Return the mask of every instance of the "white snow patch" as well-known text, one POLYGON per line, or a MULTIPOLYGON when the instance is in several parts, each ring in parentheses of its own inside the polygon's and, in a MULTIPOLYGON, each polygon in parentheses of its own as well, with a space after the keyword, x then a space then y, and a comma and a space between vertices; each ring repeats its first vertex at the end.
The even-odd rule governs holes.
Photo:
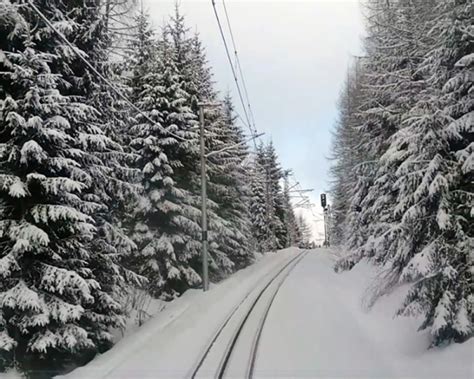
POLYGON ((5 373, 0 373, 0 379, 24 379, 24 376, 23 376, 19 373, 17 371, 11 370, 5 373))
POLYGON ((238 272, 231 277, 216 285, 212 284, 209 291, 204 293, 200 290, 188 290, 179 298, 172 302, 162 311, 140 328, 133 334, 126 337, 116 344, 111 350, 96 358, 86 366, 77 369, 67 375, 67 379, 82 378, 91 379, 95 378, 168 377, 185 377, 190 367, 195 364, 196 358, 215 331, 216 327, 248 290, 253 288, 264 275, 278 267, 295 254, 295 249, 288 249, 278 254, 270 253, 266 254, 255 264, 238 272))

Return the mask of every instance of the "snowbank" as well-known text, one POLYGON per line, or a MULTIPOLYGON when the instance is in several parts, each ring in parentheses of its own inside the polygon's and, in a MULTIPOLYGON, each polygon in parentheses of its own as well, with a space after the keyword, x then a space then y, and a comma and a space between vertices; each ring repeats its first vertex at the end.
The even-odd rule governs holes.
MULTIPOLYGON (((256 368, 256 377, 278 377, 399 378, 474 378, 472 359, 474 355, 474 341, 428 350, 428 336, 426 332, 416 332, 421 320, 403 317, 393 317, 408 288, 402 288, 382 298, 369 311, 364 306, 366 289, 376 275, 376 269, 362 262, 351 271, 337 275, 333 270, 333 257, 327 249, 316 249, 306 256, 287 279, 275 300, 263 332, 256 368)), ((210 289, 206 294, 196 290, 187 291, 182 297, 174 301, 135 332, 125 337, 111 350, 95 359, 89 364, 70 373, 66 378, 181 378, 186 376, 215 330, 236 303, 266 275, 292 257, 298 251, 290 249, 276 254, 265 254, 260 261, 210 289)))
POLYGON ((449 378, 474 378, 473 358, 474 354, 474 341, 470 340, 463 344, 428 350, 429 340, 427 332, 417 332, 420 319, 394 316, 405 295, 407 288, 400 288, 388 296, 383 297, 369 310, 366 306, 368 293, 366 289, 377 275, 374 267, 362 262, 351 271, 337 274, 332 270, 333 258, 329 252, 321 249, 307 256, 296 268, 282 287, 269 315, 263 334, 256 370, 257 377, 309 377, 326 378, 330 377, 345 378, 449 378))
POLYGON ((255 264, 236 273, 231 277, 216 285, 212 285, 209 291, 204 293, 200 290, 189 290, 179 298, 172 302, 161 312, 151 319, 134 333, 122 339, 111 350, 96 358, 86 366, 77 369, 67 375, 67 379, 78 378, 105 378, 184 377, 214 332, 216 327, 229 312, 235 304, 267 274, 295 255, 300 250, 296 249, 286 249, 277 254, 273 253, 264 254, 255 264))

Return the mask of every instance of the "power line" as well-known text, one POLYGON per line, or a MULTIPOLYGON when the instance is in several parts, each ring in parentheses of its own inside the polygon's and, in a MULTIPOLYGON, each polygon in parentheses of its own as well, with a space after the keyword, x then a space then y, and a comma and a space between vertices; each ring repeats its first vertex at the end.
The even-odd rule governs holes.
POLYGON ((234 112, 239 120, 247 127, 250 129, 250 125, 246 122, 238 112, 234 109, 234 112))
MULTIPOLYGON (((215 0, 211 0, 214 12, 218 25, 221 37, 223 41, 226 52, 227 57, 229 62, 237 89, 239 97, 247 123, 249 129, 251 134, 254 135, 255 133, 251 126, 252 124, 250 121, 249 117, 240 86, 238 80, 238 79, 232 60, 227 43, 222 26, 216 7, 215 0)), ((256 148, 256 143, 254 139, 254 144, 256 148)))
POLYGON ((77 49, 61 32, 57 30, 54 26, 48 19, 31 1, 32 0, 27 0, 27 3, 32 9, 46 24, 51 30, 61 38, 81 61, 100 79, 114 92, 132 108, 150 122, 155 125, 159 125, 161 130, 161 131, 182 141, 187 141, 187 139, 173 133, 168 130, 164 129, 160 124, 154 121, 150 118, 141 110, 136 106, 119 90, 109 81, 90 63, 83 57, 77 49))
POLYGON ((253 125, 254 131, 256 132, 255 120, 254 117, 251 106, 245 79, 238 54, 236 45, 228 13, 226 5, 224 0, 222 0, 224 10, 226 18, 227 24, 231 38, 232 45, 233 45, 236 64, 241 78, 245 96, 246 98, 250 119, 253 125))

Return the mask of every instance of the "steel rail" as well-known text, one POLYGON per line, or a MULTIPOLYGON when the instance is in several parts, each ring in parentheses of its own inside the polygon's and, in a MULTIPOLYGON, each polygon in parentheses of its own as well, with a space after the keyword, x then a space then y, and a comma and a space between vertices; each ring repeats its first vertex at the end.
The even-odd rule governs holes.
POLYGON ((286 275, 284 275, 281 283, 285 280, 288 275, 296 265, 308 252, 304 252, 299 254, 278 271, 259 293, 243 318, 240 323, 228 345, 226 349, 217 371, 216 378, 221 379, 223 378, 231 357, 240 335, 246 323, 260 299, 273 282, 277 279, 284 270, 288 268, 292 263, 296 261, 296 263, 292 266, 291 266, 286 275))
MULTIPOLYGON (((246 294, 241 300, 229 313, 221 324, 217 329, 213 335, 212 339, 207 345, 200 357, 197 363, 191 371, 190 375, 186 377, 189 377, 195 379, 198 373, 212 349, 215 343, 235 314, 240 308, 244 302, 248 299, 251 294, 255 292, 255 287, 246 293, 246 294)), ((251 309, 249 309, 246 313, 245 319, 247 319, 255 305, 258 300, 273 281, 292 263, 302 255, 300 254, 286 262, 284 266, 277 271, 267 283, 260 291, 257 296, 257 301, 252 302, 251 309)), ((240 329, 244 326, 242 325, 240 329)))

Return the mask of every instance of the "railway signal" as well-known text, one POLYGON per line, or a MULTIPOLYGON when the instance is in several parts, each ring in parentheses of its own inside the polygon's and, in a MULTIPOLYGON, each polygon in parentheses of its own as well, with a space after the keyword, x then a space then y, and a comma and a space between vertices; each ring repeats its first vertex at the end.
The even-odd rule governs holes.
POLYGON ((327 203, 327 198, 325 193, 322 193, 320 196, 321 201, 321 205, 324 211, 324 246, 328 247, 330 246, 329 239, 329 230, 328 232, 329 226, 329 210, 330 206, 327 203))
POLYGON ((323 209, 325 209, 327 204, 326 195, 327 194, 323 193, 320 195, 321 201, 321 205, 323 209))

